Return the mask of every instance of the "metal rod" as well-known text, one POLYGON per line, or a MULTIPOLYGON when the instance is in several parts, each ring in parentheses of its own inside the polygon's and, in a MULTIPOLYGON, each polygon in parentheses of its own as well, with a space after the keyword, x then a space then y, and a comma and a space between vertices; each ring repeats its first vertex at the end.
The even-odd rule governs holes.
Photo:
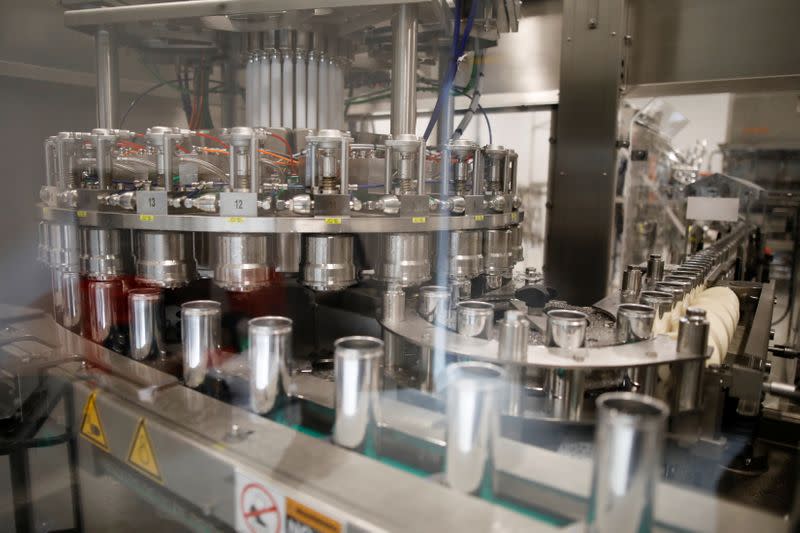
POLYGON ((384 191, 387 195, 392 193, 392 151, 391 146, 387 145, 385 147, 385 178, 384 191))
MULTIPOLYGON (((437 135, 438 145, 441 147, 449 143, 454 129, 454 96, 451 90, 446 92, 443 96, 442 104, 439 119, 437 123, 437 135)), ((451 59, 452 52, 448 46, 441 48, 439 57, 438 76, 440 85, 445 84, 448 71, 451 59)), ((450 168, 442 164, 442 179, 450 178, 449 173, 450 168)))
POLYGON ((118 83, 119 79, 118 72, 118 57, 116 44, 110 31, 105 29, 98 29, 95 35, 96 67, 97 81, 96 85, 97 95, 97 124, 99 128, 111 129, 117 127, 117 121, 118 83))
POLYGON ((426 187, 425 178, 426 178, 425 171, 426 145, 424 138, 420 138, 419 152, 418 157, 418 172, 417 170, 418 178, 418 192, 417 190, 418 195, 424 195, 426 187))
POLYGON ((392 67, 391 133, 393 137, 401 134, 415 134, 416 128, 416 92, 417 42, 417 35, 418 29, 415 6, 402 4, 398 6, 392 22, 392 40, 393 58, 392 67))

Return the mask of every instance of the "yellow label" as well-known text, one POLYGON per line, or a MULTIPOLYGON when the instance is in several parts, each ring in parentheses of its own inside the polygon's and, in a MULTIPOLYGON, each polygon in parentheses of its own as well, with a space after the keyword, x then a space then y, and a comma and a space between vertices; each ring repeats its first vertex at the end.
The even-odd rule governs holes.
POLYGON ((163 481, 154 451, 154 449, 145 424, 145 419, 141 417, 136 429, 127 458, 127 462, 152 479, 163 484, 163 481))
POLYGON ((244 222, 244 218, 242 217, 229 217, 228 220, 228 222, 233 223, 242 223, 244 222))
POLYGON ((78 210, 76 213, 77 217, 82 218, 86 217, 88 213, 84 210, 78 210))
POLYGON ((330 218, 325 218, 325 224, 338 225, 342 224, 342 219, 338 217, 332 217, 330 218))
POLYGON ((427 219, 426 217, 413 217, 411 222, 415 224, 426 223, 427 219))
POLYGON ((93 391, 89 396, 83 411, 83 415, 80 430, 81 435, 89 441, 108 453, 109 452, 108 441, 105 434, 101 420, 99 416, 96 404, 96 398, 97 392, 93 391))
POLYGON ((141 214, 143 215, 139 215, 139 220, 143 222, 149 222, 154 221, 155 217, 153 215, 149 215, 141 214))
POLYGON ((518 213, 514 212, 512 212, 511 215, 511 221, 513 222, 517 222, 518 220, 518 213))
MULTIPOLYGON (((313 531, 320 533, 341 533, 342 529, 342 525, 337 521, 313 509, 287 497, 286 500, 286 514, 288 523, 294 522, 298 525, 306 526, 306 528, 298 528, 297 530, 313 531)), ((295 529, 290 527, 288 530, 295 529)))
POLYGON ((475 215, 474 217, 474 220, 478 222, 486 220, 485 219, 485 215, 481 215, 483 214, 479 215, 475 215))

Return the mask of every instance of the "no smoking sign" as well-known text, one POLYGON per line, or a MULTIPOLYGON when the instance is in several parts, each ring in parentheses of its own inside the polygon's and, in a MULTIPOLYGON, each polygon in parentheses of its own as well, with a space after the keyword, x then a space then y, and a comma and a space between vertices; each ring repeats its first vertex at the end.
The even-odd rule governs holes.
POLYGON ((245 533, 280 533, 284 530, 285 516, 285 498, 276 491, 265 484, 251 479, 239 472, 237 478, 237 531, 245 533))

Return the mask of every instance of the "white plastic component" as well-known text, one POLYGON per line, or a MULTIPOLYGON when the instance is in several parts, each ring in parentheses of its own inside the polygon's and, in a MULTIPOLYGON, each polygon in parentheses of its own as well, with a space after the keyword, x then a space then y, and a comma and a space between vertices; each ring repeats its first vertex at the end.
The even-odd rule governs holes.
POLYGON ((328 60, 323 58, 319 64, 318 102, 318 129, 330 129, 329 120, 330 87, 329 82, 329 64, 328 60))
POLYGON ((267 127, 270 123, 270 59, 266 56, 262 56, 259 62, 259 91, 260 95, 257 119, 257 123, 251 125, 255 127, 267 127))
POLYGON ((245 74, 246 78, 245 112, 246 122, 248 126, 256 126, 257 124, 253 123, 255 116, 255 110, 259 102, 259 84, 257 79, 258 75, 258 63, 252 61, 248 61, 245 74))
POLYGON ((294 115, 294 63, 291 56, 284 56, 282 68, 282 122, 281 126, 287 128, 295 128, 294 115))
POLYGON ((279 56, 273 55, 270 64, 270 120, 269 127, 282 127, 282 107, 281 94, 282 90, 281 69, 281 62, 279 56))
POLYGON ((318 119, 318 84, 319 62, 314 58, 308 62, 307 71, 307 96, 306 100, 307 108, 307 114, 306 118, 307 122, 307 128, 312 129, 317 129, 319 124, 318 119))
POLYGON ((295 67, 295 88, 296 96, 295 119, 295 128, 307 128, 306 109, 307 87, 306 75, 307 71, 307 63, 304 55, 301 59, 298 55, 295 67))

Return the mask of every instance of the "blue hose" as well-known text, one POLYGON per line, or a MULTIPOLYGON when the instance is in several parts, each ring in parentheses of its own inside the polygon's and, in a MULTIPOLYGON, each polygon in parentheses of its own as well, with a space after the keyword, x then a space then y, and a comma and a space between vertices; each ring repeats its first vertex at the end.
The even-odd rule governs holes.
POLYGON ((472 0, 464 34, 460 36, 461 0, 456 0, 456 10, 453 40, 453 54, 448 65, 448 69, 445 81, 441 88, 432 114, 424 134, 424 139, 427 141, 441 114, 441 107, 446 97, 452 88, 457 70, 457 62, 466 49, 467 44, 471 30, 473 26, 477 10, 477 6, 481 0, 472 0))

